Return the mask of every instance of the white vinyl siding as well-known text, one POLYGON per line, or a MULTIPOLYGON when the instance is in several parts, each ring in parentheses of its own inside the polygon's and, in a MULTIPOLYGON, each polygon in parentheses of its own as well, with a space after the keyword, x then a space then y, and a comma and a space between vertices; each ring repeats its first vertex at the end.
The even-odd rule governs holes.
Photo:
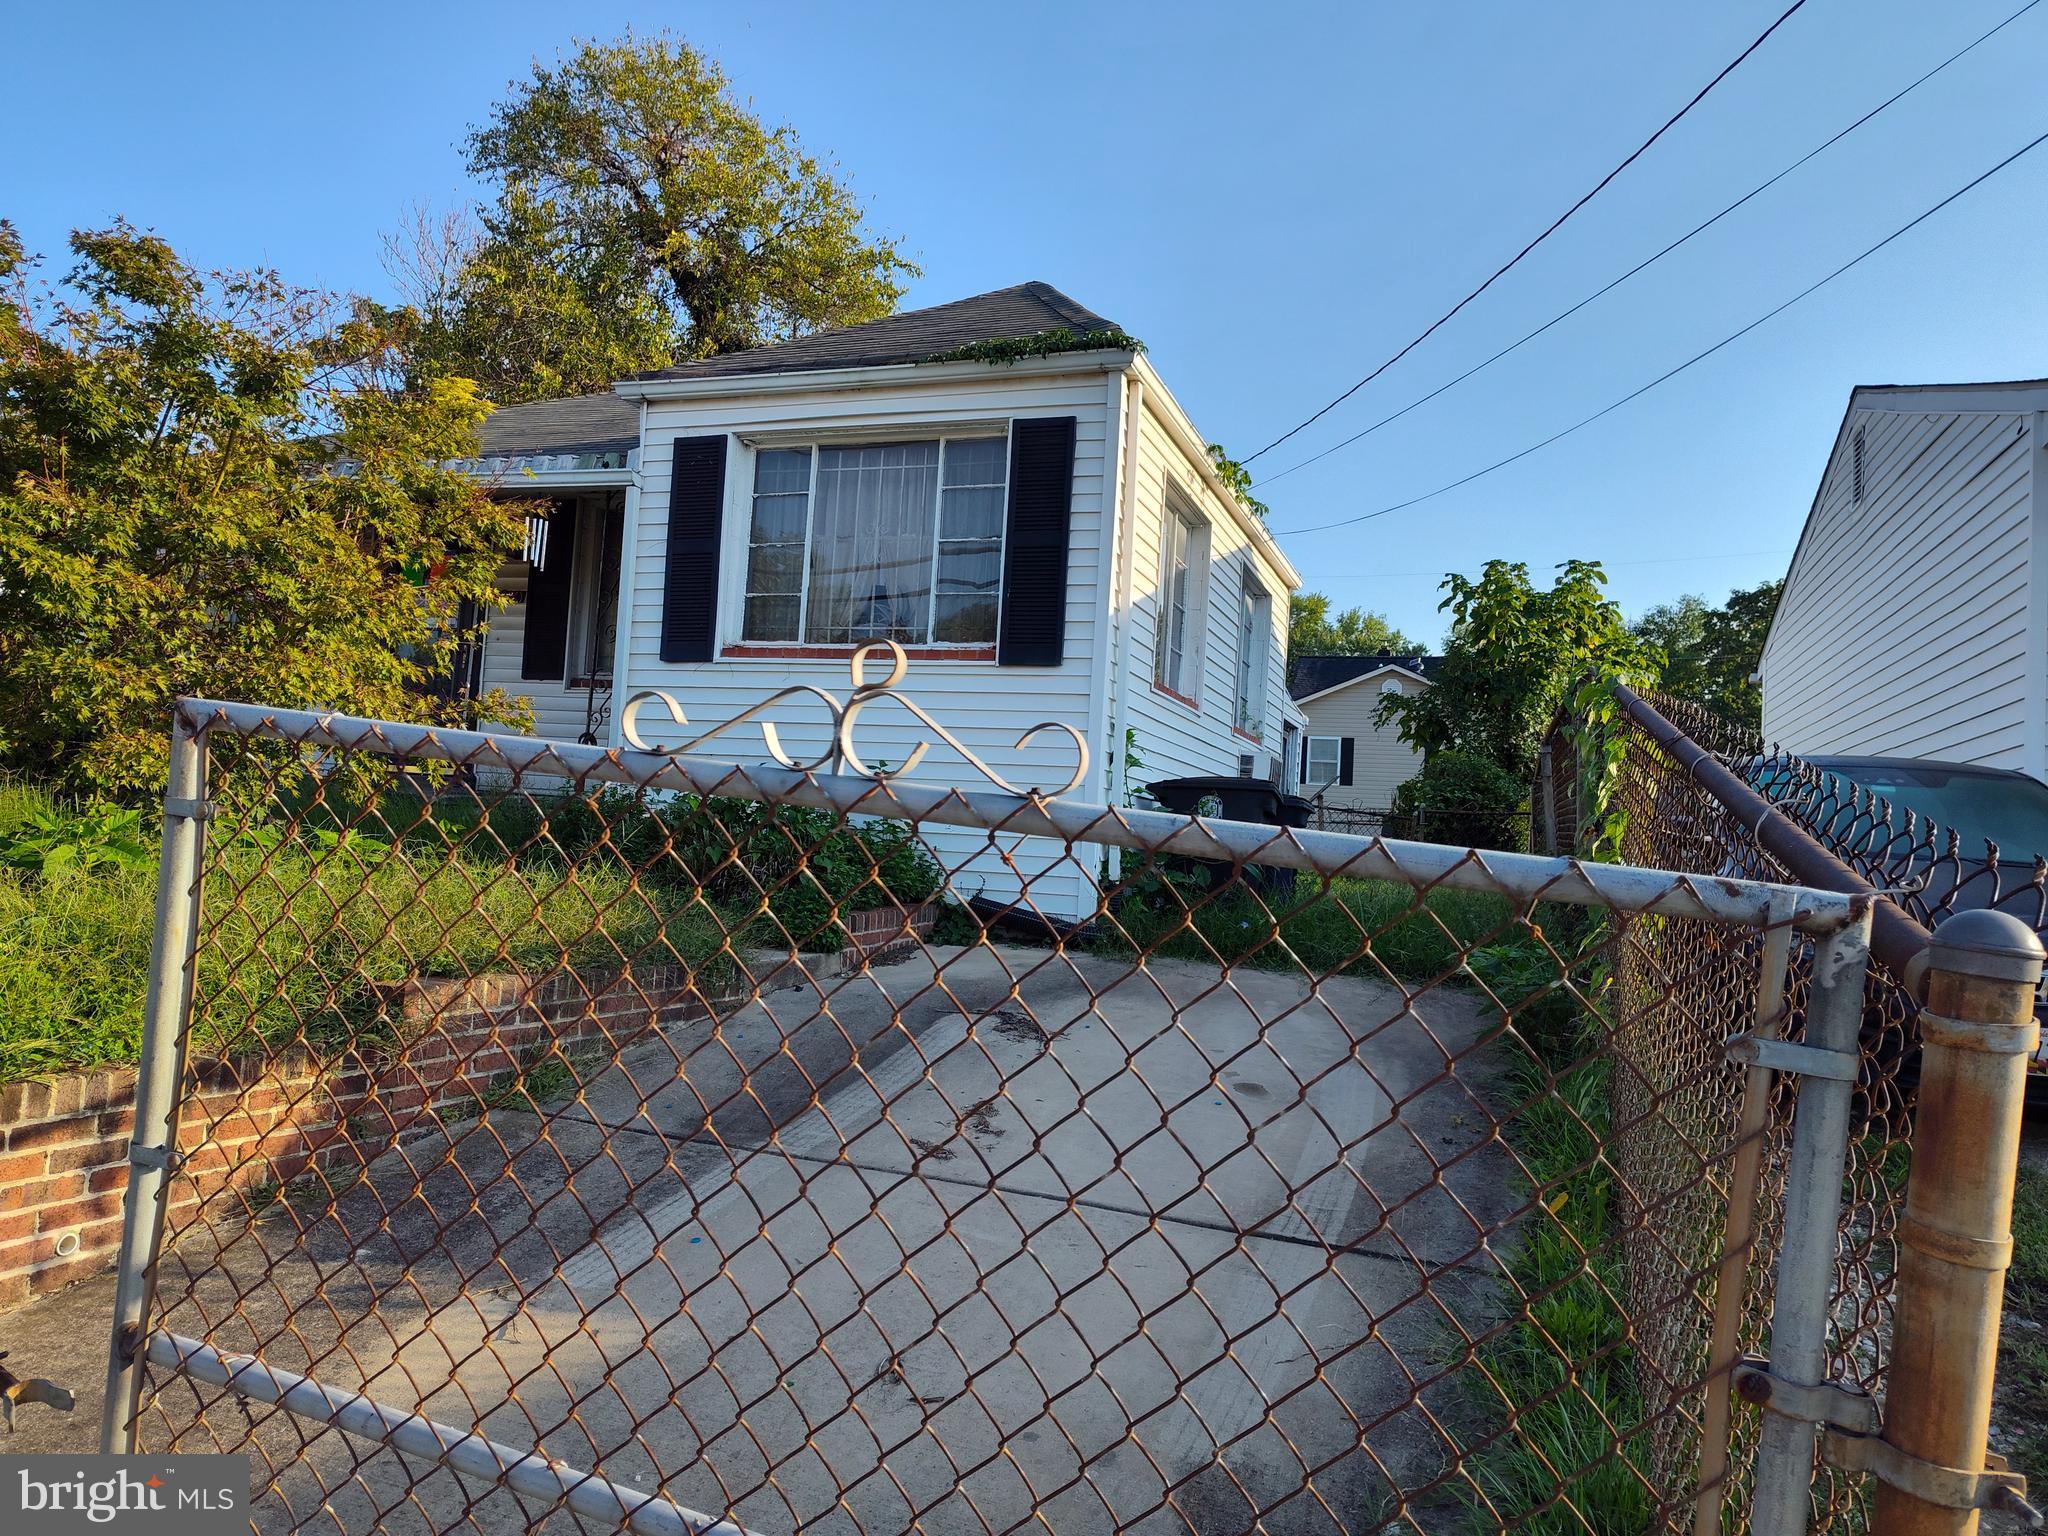
MULTIPOLYGON (((849 687, 847 656, 726 655, 739 640, 746 596, 756 457, 762 452, 815 444, 999 435, 1018 416, 1073 416, 1077 420, 1063 660, 1057 667, 1006 668, 987 660, 920 653, 901 688, 1013 784, 1051 786, 1067 781, 1073 749, 1052 732, 1019 746, 1019 737, 1041 721, 1064 721, 1087 734, 1091 723, 1091 673, 1096 660, 1104 522, 1114 489, 1105 482, 1108 389, 1101 368, 1062 373, 992 367, 966 378, 905 371, 856 388, 763 387, 741 379, 729 394, 648 403, 641 463, 642 493, 629 557, 631 627, 627 668, 618 696, 657 687, 677 697, 696 732, 728 720, 785 686, 812 685, 844 698, 849 687), (659 656, 670 466, 676 437, 729 433, 717 661, 705 664, 664 663, 659 656)), ((1050 840, 931 826, 927 839, 951 874, 953 894, 1015 898, 1021 889, 999 853, 1013 858, 1033 904, 1051 915, 1080 916, 1095 902, 1091 857, 1050 840)), ((864 712, 858 734, 869 760, 901 763, 929 733, 903 711, 879 704, 864 712)), ((815 754, 829 744, 825 713, 795 700, 774 712, 778 731, 792 755, 815 754)), ((984 787, 978 775, 940 741, 917 770, 920 780, 984 787)), ((757 732, 749 725, 714 744, 717 756, 748 762, 766 760, 757 732)))
POLYGON ((1863 409, 1846 421, 1791 569, 1763 661, 1763 727, 1766 738, 1798 753, 1921 756, 2042 773, 2039 720, 2048 701, 2034 696, 2042 635, 2029 635, 2030 418, 2022 413, 1863 409))
MULTIPOLYGON (((1177 776, 1237 774, 1241 753, 1252 752, 1259 777, 1272 770, 1274 756, 1283 750, 1282 721, 1287 711, 1285 677, 1285 601, 1268 603, 1261 717, 1256 744, 1232 729, 1239 686, 1237 644, 1246 571, 1268 593, 1287 594, 1292 583, 1262 550, 1254 548, 1223 499, 1162 419, 1163 406, 1148 389, 1142 416, 1134 425, 1134 503, 1130 519, 1132 585, 1122 718, 1113 723, 1113 747, 1121 757, 1123 729, 1131 730, 1144 766, 1131 777, 1134 785, 1177 776), (1191 630, 1212 640, 1193 646, 1180 690, 1190 703, 1155 688, 1164 550, 1169 518, 1192 510, 1203 519, 1208 547, 1190 583, 1191 630)), ((1295 766, 1279 764, 1284 782, 1293 783, 1295 766)))
POLYGON ((1422 754, 1399 739, 1398 727, 1391 723, 1382 728, 1375 720, 1388 685, 1405 694, 1420 694, 1428 684, 1402 672, 1363 677, 1346 686, 1301 704, 1311 736, 1350 737, 1354 746, 1353 784, 1333 787, 1323 796, 1327 804, 1381 810, 1391 808, 1395 788, 1421 770, 1422 754))

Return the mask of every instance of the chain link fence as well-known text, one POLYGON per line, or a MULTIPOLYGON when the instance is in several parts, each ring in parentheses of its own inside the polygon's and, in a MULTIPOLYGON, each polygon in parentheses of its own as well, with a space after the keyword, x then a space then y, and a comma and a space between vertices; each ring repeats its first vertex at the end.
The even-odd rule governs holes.
MULTIPOLYGON (((1081 1532, 1641 1531, 1739 1528, 1748 1504, 1756 1427, 1727 1392, 1735 1355, 1760 1342, 1781 1226, 1791 1096, 1723 1051, 1730 1035, 1799 1031, 1811 948, 1857 954, 1862 908, 1747 858, 1732 818, 1650 749, 1626 778, 1635 863, 1692 860, 1683 873, 1231 823, 1002 793, 197 702, 183 705, 164 885, 160 969, 136 1140, 167 1117, 176 1151, 135 1186, 109 1438, 153 1449, 250 1452, 260 1531, 1081 1532), (1085 913, 1040 911, 1034 893, 1083 876, 1096 897, 1085 913), (1009 872, 1018 895, 992 911, 988 872, 1009 872)), ((1836 1350, 1860 1380, 1879 1374, 1895 1101, 1874 1085, 1859 1116, 1836 1350)))

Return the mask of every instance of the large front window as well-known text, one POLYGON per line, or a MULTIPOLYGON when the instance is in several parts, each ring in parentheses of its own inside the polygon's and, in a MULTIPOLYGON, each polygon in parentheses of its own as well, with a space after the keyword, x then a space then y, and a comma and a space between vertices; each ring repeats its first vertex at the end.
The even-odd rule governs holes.
POLYGON ((742 638, 749 642, 845 644, 888 638, 907 644, 992 645, 997 637, 1007 460, 1006 440, 999 437, 965 437, 865 445, 764 449, 756 454, 742 638))

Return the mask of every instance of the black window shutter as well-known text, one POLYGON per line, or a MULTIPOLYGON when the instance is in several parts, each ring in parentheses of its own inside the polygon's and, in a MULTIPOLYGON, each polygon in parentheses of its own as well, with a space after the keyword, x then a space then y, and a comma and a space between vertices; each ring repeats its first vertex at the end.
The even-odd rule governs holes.
POLYGON ((666 545, 666 559, 660 656, 664 662, 707 662, 714 659, 719 558, 728 438, 718 435, 676 438, 673 451, 666 545))
POLYGON ((1058 666, 1063 658, 1076 417, 1016 419, 1012 424, 998 663, 1007 666, 1058 666))
POLYGON ((575 562, 578 507, 574 501, 556 504, 549 514, 543 566, 530 569, 524 613, 521 678, 530 681, 562 681, 566 675, 566 653, 570 618, 571 584, 575 562))
POLYGON ((1304 733, 1301 746, 1301 767, 1299 777, 1301 782, 1307 783, 1310 770, 1310 753, 1309 749, 1310 737, 1304 733))
POLYGON ((1338 783, 1342 786, 1352 786, 1354 781, 1355 745, 1354 738, 1348 736, 1341 738, 1340 763, 1338 783))

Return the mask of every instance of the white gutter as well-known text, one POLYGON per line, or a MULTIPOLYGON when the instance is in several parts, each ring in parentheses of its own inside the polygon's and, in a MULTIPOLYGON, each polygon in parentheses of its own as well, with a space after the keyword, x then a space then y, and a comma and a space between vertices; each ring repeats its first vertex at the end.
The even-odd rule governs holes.
POLYGON ((1134 370, 1125 375, 1125 408, 1121 427, 1126 436, 1117 495, 1117 530, 1114 603, 1119 616, 1110 718, 1118 729, 1118 739, 1106 744, 1106 750, 1114 755, 1112 786, 1128 789, 1121 731, 1130 724, 1127 713, 1134 624, 1133 600, 1140 449, 1145 410, 1144 378, 1134 370))
POLYGON ((800 391, 806 392, 859 391, 911 381, 939 384, 987 378, 991 371, 1029 377, 1125 371, 1133 364, 1135 353, 1106 349, 1083 352, 1067 352, 994 364, 978 360, 958 362, 893 364, 700 377, 628 379, 613 386, 621 397, 643 400, 743 396, 800 391))

